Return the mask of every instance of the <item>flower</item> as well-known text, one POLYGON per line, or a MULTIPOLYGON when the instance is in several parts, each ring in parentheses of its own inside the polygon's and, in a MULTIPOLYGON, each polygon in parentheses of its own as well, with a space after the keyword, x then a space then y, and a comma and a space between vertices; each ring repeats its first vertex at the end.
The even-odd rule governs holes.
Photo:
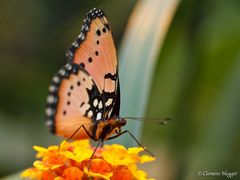
POLYGON ((47 148, 36 146, 32 147, 37 151, 36 157, 39 158, 33 164, 34 167, 29 168, 22 172, 21 177, 23 178, 39 180, 79 180, 83 179, 104 180, 118 180, 122 179, 129 180, 143 180, 147 179, 147 175, 145 171, 138 169, 137 163, 143 163, 153 161, 154 159, 153 157, 146 155, 141 156, 138 154, 144 150, 144 149, 140 147, 125 148, 124 146, 117 144, 109 145, 105 145, 102 147, 97 149, 93 155, 95 148, 90 146, 89 140, 79 140, 71 142, 64 141, 58 146, 50 146, 47 148))

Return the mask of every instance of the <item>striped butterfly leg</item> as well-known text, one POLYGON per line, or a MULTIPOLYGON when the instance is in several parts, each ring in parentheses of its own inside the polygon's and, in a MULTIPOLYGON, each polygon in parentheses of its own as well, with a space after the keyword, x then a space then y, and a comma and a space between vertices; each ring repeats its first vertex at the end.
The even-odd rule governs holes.
POLYGON ((70 137, 66 139, 68 140, 65 141, 70 141, 72 138, 73 140, 73 138, 77 133, 78 132, 82 129, 80 128, 83 128, 87 135, 92 139, 94 139, 94 135, 93 137, 89 131, 88 131, 84 125, 80 125, 70 137))
MULTIPOLYGON (((82 127, 86 133, 89 137, 93 139, 94 138, 91 134, 86 128, 84 125, 82 125, 78 127, 72 135, 68 138, 66 140, 68 143, 72 138, 73 140, 73 138, 77 133, 78 132, 81 130, 82 127)), ((58 150, 60 151, 60 145, 58 150)))
POLYGON ((138 145, 144 149, 144 151, 145 151, 151 155, 153 157, 155 157, 153 153, 149 151, 146 147, 142 145, 132 133, 128 130, 123 130, 125 131, 120 132, 122 131, 116 131, 116 135, 112 136, 107 139, 108 140, 114 139, 124 134, 128 133, 135 141, 138 145))
POLYGON ((102 138, 97 144, 97 146, 95 147, 93 152, 90 158, 90 160, 88 166, 88 171, 90 171, 91 163, 92 160, 94 155, 99 147, 103 147, 102 146, 104 142, 104 141, 102 138))

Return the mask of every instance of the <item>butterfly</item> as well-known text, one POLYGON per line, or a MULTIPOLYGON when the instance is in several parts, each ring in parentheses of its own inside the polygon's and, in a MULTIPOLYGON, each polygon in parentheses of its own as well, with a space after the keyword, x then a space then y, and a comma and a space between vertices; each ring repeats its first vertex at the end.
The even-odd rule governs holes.
POLYGON ((104 13, 101 9, 94 8, 86 14, 80 35, 78 37, 67 52, 67 64, 61 68, 52 79, 47 97, 46 114, 46 123, 52 133, 68 138, 75 139, 83 139, 90 138, 96 141, 102 141, 114 138, 122 134, 121 127, 126 124, 126 119, 119 117, 120 103, 120 91, 118 71, 118 61, 114 44, 111 27, 104 13))

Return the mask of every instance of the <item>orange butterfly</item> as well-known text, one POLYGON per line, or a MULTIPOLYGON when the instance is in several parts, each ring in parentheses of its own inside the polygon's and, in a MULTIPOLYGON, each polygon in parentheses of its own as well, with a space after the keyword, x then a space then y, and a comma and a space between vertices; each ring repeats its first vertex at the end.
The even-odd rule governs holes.
POLYGON ((81 33, 70 48, 67 54, 68 61, 66 65, 58 71, 58 72, 53 78, 49 89, 49 93, 47 98, 46 117, 46 123, 52 132, 58 135, 73 139, 81 139, 90 138, 96 141, 102 141, 114 138, 128 131, 121 132, 121 127, 126 124, 126 120, 119 117, 120 99, 120 93, 118 71, 118 62, 115 48, 112 36, 111 28, 102 10, 95 8, 86 14, 81 33))

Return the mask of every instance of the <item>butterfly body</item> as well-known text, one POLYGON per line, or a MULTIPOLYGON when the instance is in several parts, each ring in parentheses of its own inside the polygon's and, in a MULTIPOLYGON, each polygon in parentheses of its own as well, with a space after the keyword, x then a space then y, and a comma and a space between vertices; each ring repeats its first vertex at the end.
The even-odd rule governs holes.
POLYGON ((114 133, 119 133, 121 129, 126 123, 125 119, 119 118, 120 95, 120 91, 118 75, 118 64, 115 47, 112 37, 111 28, 102 10, 94 8, 85 17, 81 33, 72 45, 67 53, 68 62, 64 67, 59 70, 57 74, 53 78, 51 84, 49 87, 49 93, 47 98, 46 117, 46 123, 52 132, 56 134, 67 138, 71 137, 78 128, 80 130, 72 137, 75 139, 81 139, 90 138, 96 141, 101 140, 106 140, 111 137, 114 133))

